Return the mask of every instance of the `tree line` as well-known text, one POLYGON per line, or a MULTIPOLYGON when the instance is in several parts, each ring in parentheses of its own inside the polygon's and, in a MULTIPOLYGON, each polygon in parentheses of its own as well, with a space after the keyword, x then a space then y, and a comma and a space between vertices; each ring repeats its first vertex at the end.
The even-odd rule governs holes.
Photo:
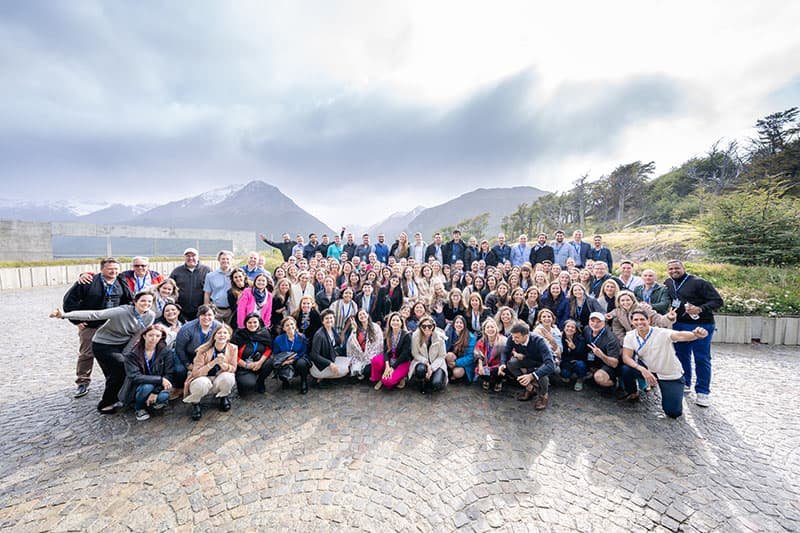
POLYGON ((610 173, 592 181, 587 173, 575 180, 570 190, 541 197, 531 204, 520 204, 516 210, 502 219, 501 227, 508 235, 535 234, 541 231, 552 233, 555 229, 576 227, 603 232, 635 225, 692 222, 702 227, 705 238, 706 250, 713 259, 739 264, 762 264, 779 265, 800 263, 800 108, 793 107, 756 120, 754 137, 744 140, 717 141, 701 155, 692 158, 662 175, 654 178, 655 162, 637 161, 621 164, 610 173))

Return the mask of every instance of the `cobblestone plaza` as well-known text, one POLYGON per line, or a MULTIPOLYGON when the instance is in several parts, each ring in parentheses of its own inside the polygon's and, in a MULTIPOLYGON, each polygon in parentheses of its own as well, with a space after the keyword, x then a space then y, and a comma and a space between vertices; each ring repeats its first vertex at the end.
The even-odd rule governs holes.
POLYGON ((623 530, 776 531, 800 529, 800 431, 794 378, 800 374, 800 350, 762 346, 714 345, 713 407, 704 410, 688 401, 684 416, 676 421, 661 417, 659 400, 652 394, 638 405, 621 405, 589 387, 581 392, 554 386, 549 409, 536 413, 530 403, 516 403, 510 391, 489 395, 478 387, 453 384, 442 394, 423 396, 412 390, 375 392, 368 384, 340 384, 304 395, 282 390, 270 379, 266 395, 235 401, 229 414, 210 407, 200 422, 191 422, 186 405, 175 403, 161 416, 137 423, 131 410, 116 416, 100 416, 94 408, 102 388, 102 374, 96 364, 89 396, 72 399, 77 336, 71 324, 46 318, 49 311, 60 303, 65 287, 0 292, 4 341, 0 350, 7 386, 0 415, 0 528, 21 531, 54 530, 322 530, 447 531, 459 529, 619 531, 623 530))

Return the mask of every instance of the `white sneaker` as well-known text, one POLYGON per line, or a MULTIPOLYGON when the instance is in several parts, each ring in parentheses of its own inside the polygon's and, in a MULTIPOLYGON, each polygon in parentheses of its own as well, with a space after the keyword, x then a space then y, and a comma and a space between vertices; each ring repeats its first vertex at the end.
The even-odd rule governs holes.
POLYGON ((142 410, 137 410, 135 414, 136 416, 137 421, 145 421, 149 419, 150 417, 149 413, 144 409, 140 409, 142 410))
POLYGON ((683 389, 683 393, 685 394, 689 394, 691 391, 691 386, 687 385, 685 385, 683 389))
POLYGON ((696 396, 696 402, 695 400, 696 405, 697 405, 701 407, 709 407, 711 403, 709 395, 707 394, 698 393, 696 396))

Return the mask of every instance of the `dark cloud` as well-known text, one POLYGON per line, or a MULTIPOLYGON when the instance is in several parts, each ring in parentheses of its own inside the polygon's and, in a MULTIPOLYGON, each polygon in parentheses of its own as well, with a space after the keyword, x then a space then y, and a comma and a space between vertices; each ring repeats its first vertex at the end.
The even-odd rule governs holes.
POLYGON ((306 176, 318 176, 322 180, 335 176, 365 182, 377 175, 402 177, 405 183, 422 184, 438 174, 480 176, 488 173, 503 174, 533 163, 590 152, 607 151, 613 149, 627 128, 635 124, 668 117, 685 110, 688 94, 677 81, 661 76, 639 77, 616 83, 592 83, 563 85, 547 98, 537 100, 536 76, 530 71, 524 71, 477 93, 457 106, 447 109, 400 103, 376 96, 347 96, 287 118, 285 127, 246 142, 246 148, 270 164, 306 176))
MULTIPOLYGON (((675 80, 664 76, 637 77, 614 83, 565 84, 543 98, 534 70, 526 70, 477 91, 459 103, 441 106, 410 101, 398 94, 349 90, 313 72, 295 87, 273 82, 271 62, 287 52, 268 39, 249 41, 220 2, 197 2, 188 10, 184 4, 90 2, 8 2, 0 6, 0 177, 8 195, 30 190, 31 182, 39 185, 42 194, 57 194, 51 184, 68 179, 90 187, 107 185, 109 178, 134 178, 152 188, 191 178, 196 192, 209 185, 260 178, 276 182, 289 178, 308 187, 336 180, 349 192, 382 178, 401 179, 405 191, 424 185, 465 189, 486 183, 486 177, 521 176, 532 165, 581 154, 613 151, 631 125, 676 115, 692 100, 687 90, 675 80)), ((375 56, 394 64, 402 64, 410 29, 375 45, 375 56)))

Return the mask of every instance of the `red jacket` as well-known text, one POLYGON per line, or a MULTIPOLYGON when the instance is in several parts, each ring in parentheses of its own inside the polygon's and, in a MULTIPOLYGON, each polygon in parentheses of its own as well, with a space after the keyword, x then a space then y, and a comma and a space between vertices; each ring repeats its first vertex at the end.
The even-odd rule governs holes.
MULTIPOLYGON (((134 270, 128 270, 123 272, 118 276, 125 281, 133 294, 137 293, 136 286, 136 282, 135 277, 134 270)), ((148 270, 148 274, 151 279, 151 285, 155 286, 159 284, 164 281, 164 277, 157 272, 152 270, 148 270)))

